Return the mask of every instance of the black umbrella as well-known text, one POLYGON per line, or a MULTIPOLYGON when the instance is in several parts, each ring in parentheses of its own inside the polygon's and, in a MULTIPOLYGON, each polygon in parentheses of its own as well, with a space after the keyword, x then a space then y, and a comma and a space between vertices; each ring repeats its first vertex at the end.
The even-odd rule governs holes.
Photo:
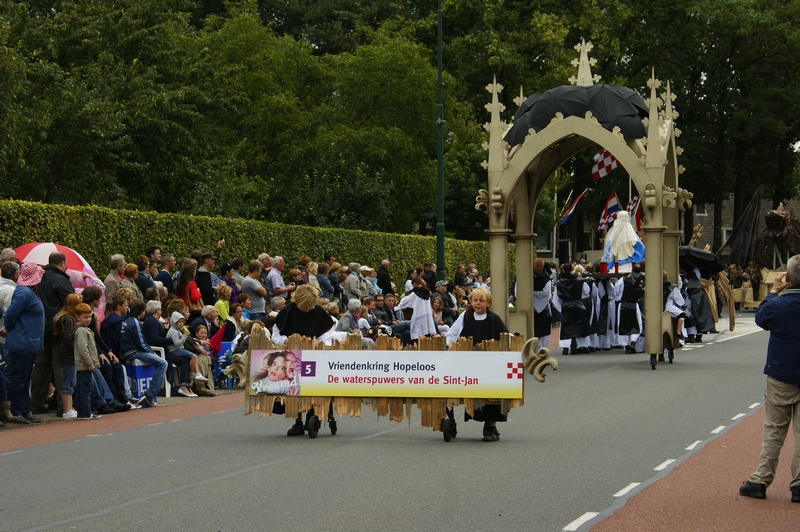
POLYGON ((620 128, 621 133, 627 137, 640 138, 645 137, 647 133, 641 120, 648 116, 649 111, 640 95, 627 87, 602 85, 594 85, 588 87, 565 85, 544 92, 533 94, 525 100, 515 115, 515 123, 505 136, 505 141, 514 146, 524 141, 529 129, 533 129, 537 132, 546 127, 559 111, 564 116, 585 116, 586 111, 591 111, 593 115, 604 128, 611 130, 616 126, 620 128))
POLYGON ((727 267, 722 261, 713 254, 697 248, 689 246, 679 246, 679 263, 683 270, 691 270, 697 267, 700 271, 703 278, 710 278, 712 274, 725 270, 727 267))

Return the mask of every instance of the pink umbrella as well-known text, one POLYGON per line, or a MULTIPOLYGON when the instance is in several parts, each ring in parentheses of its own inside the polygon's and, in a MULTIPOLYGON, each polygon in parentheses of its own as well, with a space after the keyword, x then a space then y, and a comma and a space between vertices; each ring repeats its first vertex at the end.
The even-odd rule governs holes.
POLYGON ((16 248, 15 251, 20 262, 27 261, 32 261, 43 266, 49 264, 49 257, 51 253, 58 251, 65 255, 67 268, 81 272, 85 272, 90 274, 96 278, 96 275, 87 261, 76 251, 68 247, 50 242, 46 243, 42 242, 34 242, 25 244, 16 248))

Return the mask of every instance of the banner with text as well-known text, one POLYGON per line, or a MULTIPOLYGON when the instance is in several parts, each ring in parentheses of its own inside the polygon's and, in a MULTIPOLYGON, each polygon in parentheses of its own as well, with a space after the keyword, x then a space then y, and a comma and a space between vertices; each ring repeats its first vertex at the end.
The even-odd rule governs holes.
POLYGON ((311 351, 289 350, 253 350, 250 355, 250 394, 356 397, 473 398, 520 399, 523 394, 523 365, 520 352, 452 351, 377 351, 315 350, 311 351))

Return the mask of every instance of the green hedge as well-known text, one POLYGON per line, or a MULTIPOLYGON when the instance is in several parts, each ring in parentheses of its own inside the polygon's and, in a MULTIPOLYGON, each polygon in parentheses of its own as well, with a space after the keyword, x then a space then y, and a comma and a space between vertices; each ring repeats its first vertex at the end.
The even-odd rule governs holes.
MULTIPOLYGON (((391 261, 392 279, 399 285, 408 269, 436 258, 436 237, 371 232, 330 228, 296 226, 250 220, 110 209, 96 206, 71 206, 10 200, 2 200, 0 204, 0 247, 15 247, 32 241, 55 242, 73 248, 84 256, 98 275, 105 277, 111 254, 123 253, 129 261, 153 245, 161 246, 162 252, 172 252, 178 257, 188 256, 194 248, 212 252, 219 238, 224 237, 226 241, 221 257, 224 262, 237 257, 252 259, 264 252, 284 256, 288 267, 292 267, 301 255, 306 254, 319 263, 327 253, 333 253, 342 264, 353 261, 377 268, 385 257, 391 261)), ((446 239, 445 254, 448 271, 447 278, 452 279, 457 263, 474 262, 482 273, 489 271, 489 243, 446 239)), ((509 252, 513 277, 514 245, 509 245, 509 252)))

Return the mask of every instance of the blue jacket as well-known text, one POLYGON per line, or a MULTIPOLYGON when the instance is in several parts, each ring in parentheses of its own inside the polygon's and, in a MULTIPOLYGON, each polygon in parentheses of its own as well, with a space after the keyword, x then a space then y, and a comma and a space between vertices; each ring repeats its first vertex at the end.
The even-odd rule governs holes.
POLYGON ((100 329, 100 335, 105 343, 112 352, 119 357, 123 352, 121 348, 121 328, 124 318, 120 316, 115 312, 111 312, 107 318, 102 323, 100 329))
POLYGON ((7 332, 5 347, 6 352, 20 354, 35 354, 42 350, 45 327, 44 307, 32 288, 25 286, 17 286, 14 291, 11 302, 3 314, 4 322, 7 332))
POLYGON ((800 341, 800 287, 792 286, 781 295, 768 294, 758 308, 755 317, 755 324, 771 332, 767 350, 767 357, 764 373, 773 378, 788 384, 800 385, 800 352, 798 348, 800 341))
POLYGON ((144 340, 141 329, 141 325, 139 321, 136 317, 129 317, 122 325, 120 333, 120 341, 122 358, 127 356, 136 352, 147 352, 154 354, 152 350, 144 340))

